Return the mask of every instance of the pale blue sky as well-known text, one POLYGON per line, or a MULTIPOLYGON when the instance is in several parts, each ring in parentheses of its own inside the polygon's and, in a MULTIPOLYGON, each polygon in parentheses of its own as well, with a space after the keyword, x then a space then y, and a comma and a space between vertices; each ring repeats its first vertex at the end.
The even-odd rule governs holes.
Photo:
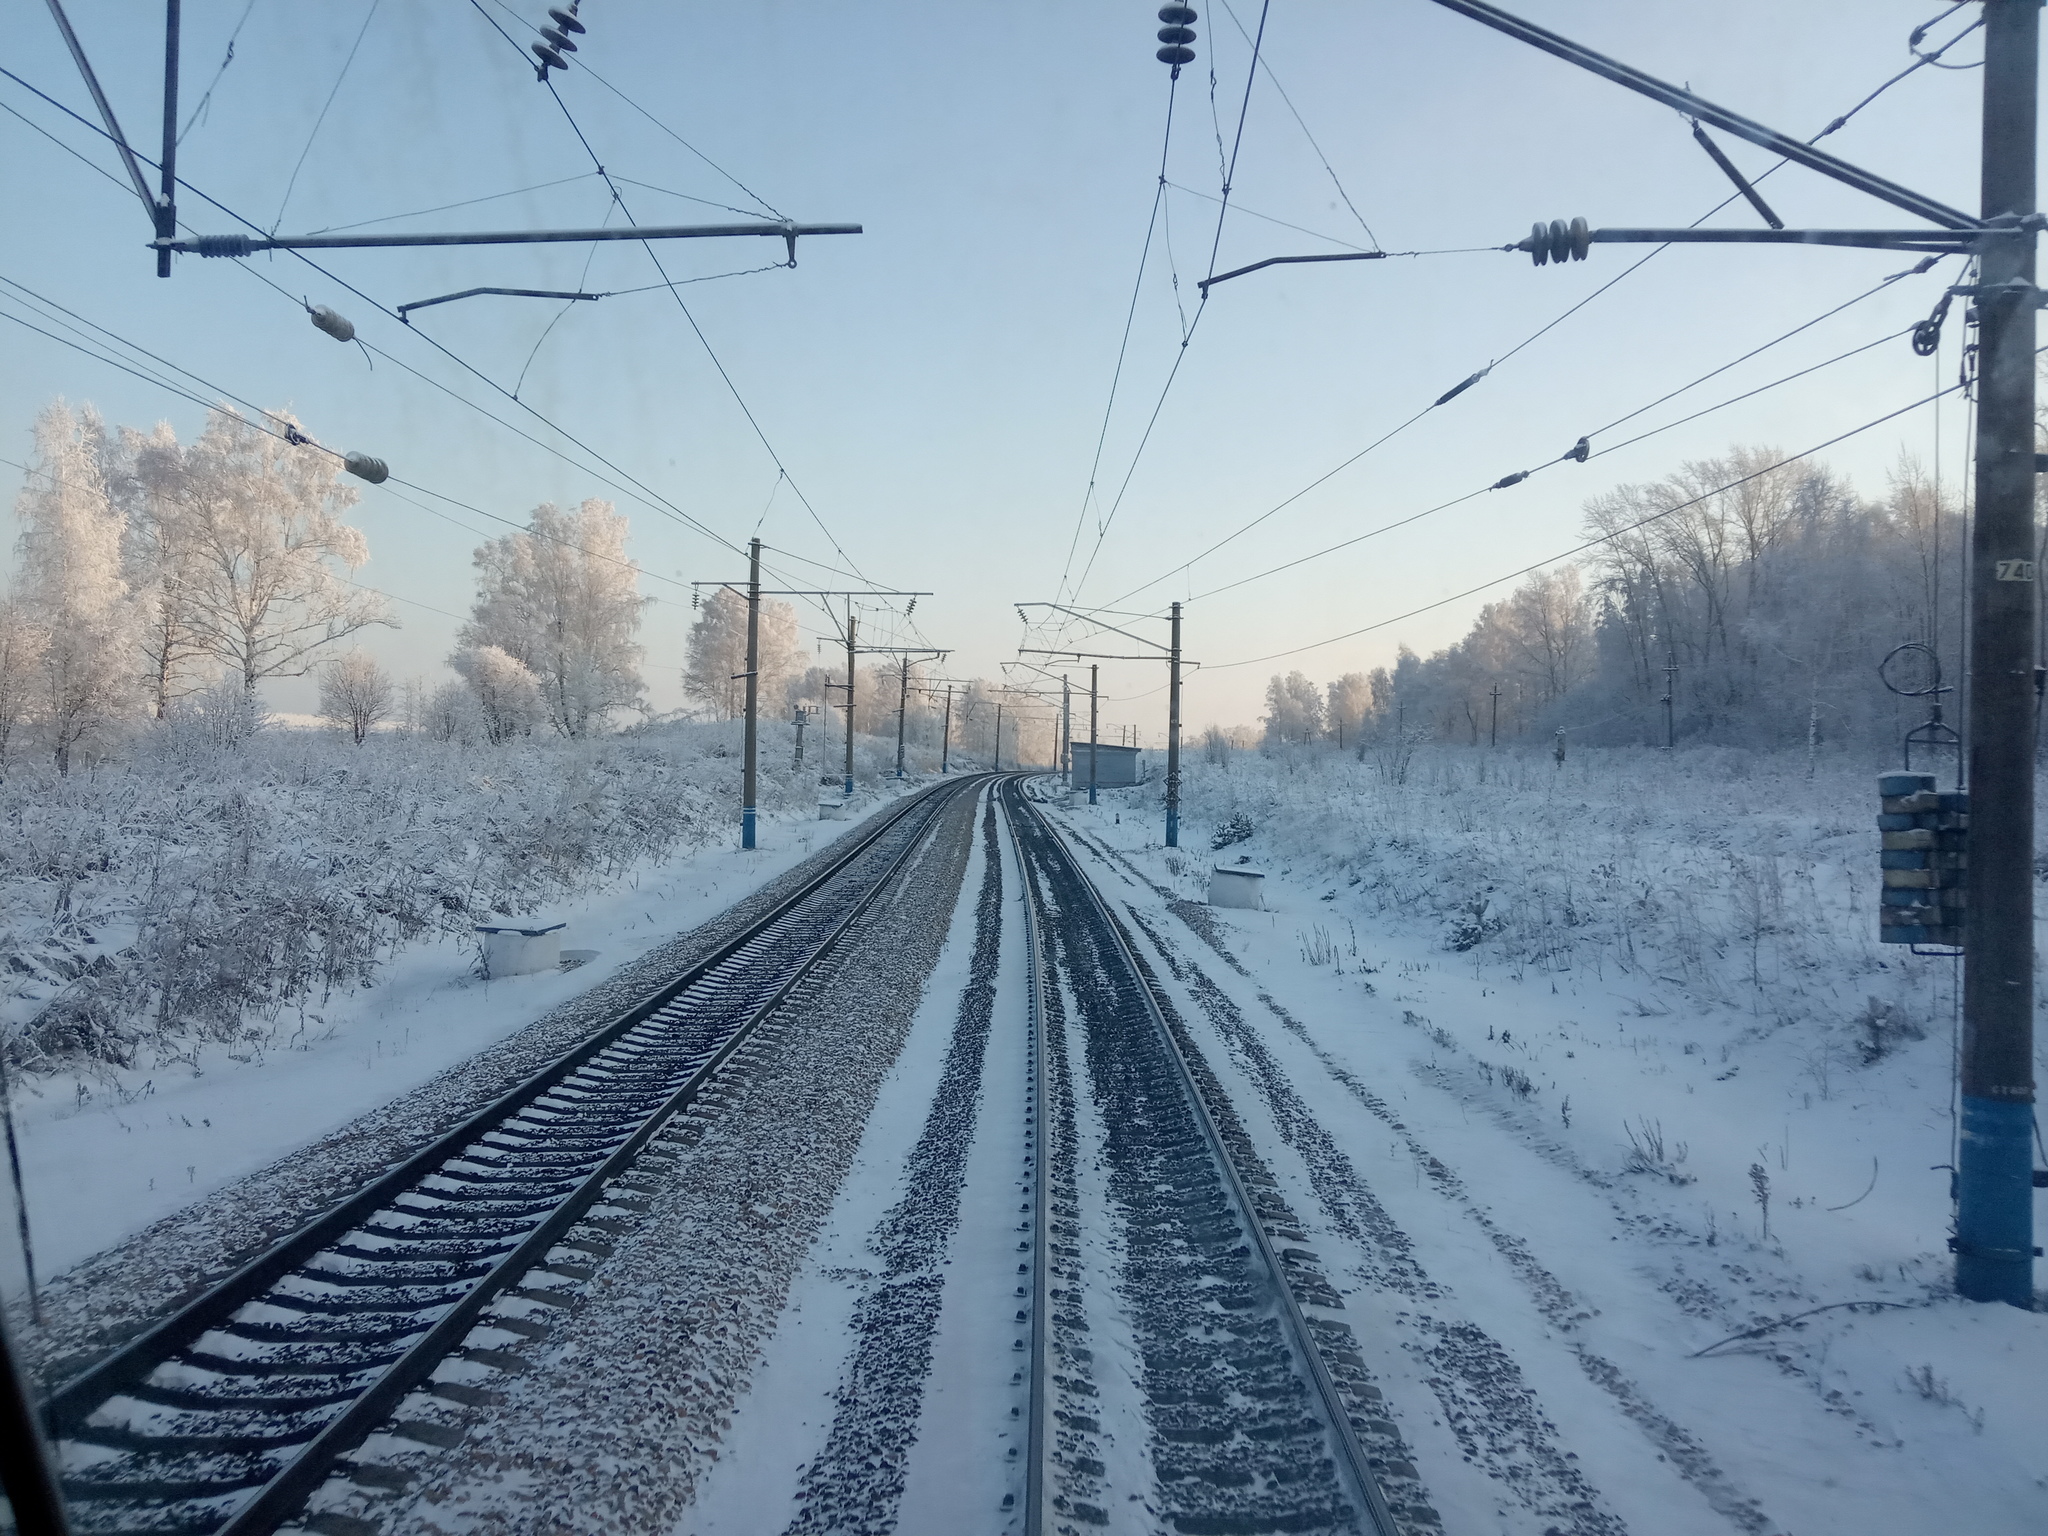
MULTIPOLYGON (((932 589, 914 617, 960 675, 991 674, 1020 640, 1013 602, 1054 596, 1080 512, 1157 178, 1168 91, 1150 4, 713 5, 589 0, 583 61, 776 208, 802 221, 863 221, 866 235, 803 242, 798 266, 681 290, 761 427, 839 546, 881 585, 932 589)), ((1228 664, 1368 625, 1574 545, 1585 498, 1741 442, 1805 448, 1939 387, 1904 340, 1586 466, 1568 465, 1276 578, 1203 599, 1210 589, 1555 457, 1577 438, 1911 264, 1875 251, 1696 248, 1670 251, 1423 420, 1222 552, 1118 607, 1189 597, 1189 656, 1228 664)), ((1272 269, 1217 288, 1080 595, 1113 601, 1327 472, 1621 271, 1639 252, 1608 246, 1563 271, 1494 253, 1272 269)), ((251 260, 289 299, 226 262, 187 258, 157 281, 136 200, 12 116, 0 114, 0 272, 259 404, 290 406, 323 442, 382 455, 402 477, 516 521, 540 500, 617 499, 646 571, 683 580, 734 574, 738 558, 401 370, 315 332, 296 299, 333 305, 397 360, 543 437, 547 431, 396 322, 285 254, 251 260)), ((1421 0, 1272 4, 1264 55, 1372 232, 1390 250, 1500 244, 1555 216, 1642 225, 1690 223, 1729 191, 1677 115, 1421 0)), ((282 210, 284 231, 340 225, 568 178, 562 185, 377 229, 544 227, 601 221, 609 197, 558 107, 468 0, 382 0, 365 31, 369 0, 256 0, 208 110, 180 151, 184 177, 267 228, 358 33, 363 41, 282 210)), ((838 563, 665 291, 575 306, 534 355, 522 398, 721 535, 838 563)), ((1519 13, 1804 138, 1909 62, 1904 39, 1937 0, 1726 0, 1711 6, 1517 0, 1519 13)), ((1340 247, 1249 214, 1368 244, 1289 109, 1264 78, 1253 89, 1218 266, 1340 247)), ((1176 189, 1154 242, 1081 552, 1086 561, 1180 344, 1179 307, 1192 315, 1215 229, 1215 203, 1176 189)), ((473 534, 368 486, 357 514, 374 554, 361 578, 397 596, 406 628, 370 642, 398 670, 434 676, 469 595, 473 534)), ((1923 69, 1860 114, 1826 148, 1956 206, 1975 209, 1978 73, 1923 69)), ((752 209, 748 195, 574 66, 558 89, 640 223, 731 218, 671 192, 752 209)), ((111 420, 197 432, 200 408, 10 325, 1 332, 0 431, 21 460, 34 412, 54 394, 95 402, 111 420)), ((387 306, 469 286, 576 287, 588 248, 325 252, 321 264, 387 306)), ((1198 57, 1180 83, 1167 177, 1213 198, 1243 96, 1249 49, 1224 9, 1200 2, 1198 57)), ((1189 686, 1189 722, 1249 721, 1276 666, 1324 678, 1453 639, 1489 594, 1273 664, 1210 668, 1189 686)), ((1602 440, 1609 443, 1904 327, 1938 299, 1941 273, 1908 280, 1602 440)), ((139 0, 73 0, 69 10, 131 137, 154 154, 160 117, 161 7, 139 0)), ((509 388, 560 305, 490 297, 421 312, 416 327, 509 388)), ((91 105, 40 0, 11 0, 8 67, 81 112, 91 105)), ((1763 185, 1790 224, 1903 227, 1908 217, 1791 167, 1763 185)), ((1923 410, 1826 456, 1870 493, 1903 448, 1931 458, 1936 421, 1923 410)), ((186 0, 185 104, 197 103, 248 0, 186 0)), ((688 602, 680 588, 649 580, 648 672, 656 704, 673 705, 688 602)), ((671 276, 703 276, 773 260, 780 242, 729 240, 660 246, 671 276)), ((1108 722, 1163 723, 1157 667, 1110 668, 1108 722)), ((115 172, 106 144, 1 78, 0 100, 115 172)), ((655 281, 643 249, 614 244, 591 260, 591 290, 655 281)), ((1944 470, 1961 471, 1962 411, 1942 415, 1944 470)), ((236 227, 188 196, 181 212, 206 233, 236 227)), ((545 7, 482 3, 510 31, 545 7)), ((1769 159, 1727 140, 1752 174, 1769 159)), ((1250 29, 1258 0, 1231 0, 1250 29)))

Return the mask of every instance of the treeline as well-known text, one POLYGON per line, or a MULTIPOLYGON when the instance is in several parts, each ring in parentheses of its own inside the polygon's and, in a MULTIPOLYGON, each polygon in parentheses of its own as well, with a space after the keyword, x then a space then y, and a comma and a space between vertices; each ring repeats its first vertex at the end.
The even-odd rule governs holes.
POLYGON ((586 501, 572 513, 543 504, 525 527, 476 550, 476 598, 449 662, 459 679, 436 690, 395 680, 368 656, 340 645, 368 627, 398 625, 384 600, 351 579, 370 556, 364 535, 343 518, 358 497, 334 455, 292 436, 291 417, 273 412, 286 435, 217 409, 192 444, 180 444, 169 427, 110 429, 89 406, 75 411, 60 400, 43 411, 34 428, 35 455, 16 505, 20 526, 14 582, 0 598, 0 766, 32 749, 47 752, 60 775, 152 724, 188 724, 231 744, 261 723, 260 686, 268 680, 318 674, 322 713, 360 742, 386 722, 443 737, 501 742, 538 731, 574 738, 600 731, 642 705, 637 568, 623 553, 628 524, 605 501, 586 501))
POLYGON ((1668 728, 1674 741, 1768 748, 1824 745, 1883 751, 1927 715, 1926 701, 1895 696, 1879 678, 1878 666, 1896 646, 1918 641, 1938 651, 1949 687, 1959 683, 1965 530, 1961 513, 1914 460, 1901 458, 1882 498, 1864 498, 1825 468, 1757 446, 1686 465, 1663 480, 1620 487, 1586 504, 1585 533, 1603 541, 1580 561, 1534 574, 1505 599, 1487 605, 1461 641, 1425 657, 1401 647, 1395 665, 1317 685, 1298 671, 1269 682, 1264 727, 1269 742, 1427 740, 1473 744, 1555 733, 1594 744, 1663 744, 1668 728))

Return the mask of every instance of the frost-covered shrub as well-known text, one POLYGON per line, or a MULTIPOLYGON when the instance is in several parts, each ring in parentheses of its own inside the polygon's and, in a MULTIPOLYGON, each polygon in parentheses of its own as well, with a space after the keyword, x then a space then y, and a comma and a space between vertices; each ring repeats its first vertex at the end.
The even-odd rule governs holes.
MULTIPOLYGON (((18 772, 0 787, 0 1026, 12 1059, 32 1067, 78 1058, 119 1063, 182 1050, 181 1041, 245 1039, 340 990, 369 982, 396 945, 435 934, 467 939, 475 922, 522 913, 619 877, 638 864, 733 835, 739 794, 739 725, 669 724, 587 741, 534 737, 500 745, 372 733, 359 748, 329 733, 270 729, 224 749, 212 728, 172 725, 149 732, 128 756, 84 773, 18 772)), ((760 802, 771 812, 813 804, 814 780, 792 769, 786 726, 764 729, 760 802)), ((859 738, 864 764, 879 766, 884 745, 859 738)))
POLYGON ((1935 1015, 1937 970, 1878 943, 1874 772, 1882 765, 1843 755, 1810 766, 1808 755, 1701 746, 1667 754, 1653 749, 1577 747, 1561 767, 1539 743, 1527 749, 1421 745, 1402 784, 1371 763, 1326 747, 1289 747, 1284 755, 1239 754, 1228 769, 1183 759, 1183 817, 1189 835, 1220 837, 1243 816, 1257 827, 1264 859, 1302 886, 1407 933, 1422 932, 1475 968, 1502 966, 1509 974, 1576 975, 1632 995, 1635 986, 1680 986, 1694 1003, 1731 1008, 1765 1032, 1793 1024, 1815 1029, 1834 1061, 1873 1061, 1907 1041, 1935 1015))

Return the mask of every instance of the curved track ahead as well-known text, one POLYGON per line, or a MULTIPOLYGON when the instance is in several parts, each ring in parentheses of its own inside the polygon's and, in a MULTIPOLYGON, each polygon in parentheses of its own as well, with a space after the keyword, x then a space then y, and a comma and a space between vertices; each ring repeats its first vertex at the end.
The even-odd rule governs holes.
POLYGON ((575 1277, 604 1249, 601 1240, 562 1241, 575 1226, 604 1228, 600 1207, 638 1208, 630 1187, 615 1182, 665 1122, 690 1102, 888 883, 952 799, 980 780, 945 783, 888 813, 824 871, 723 948, 524 1083, 59 1390, 49 1403, 73 1525, 80 1532, 253 1536, 286 1522, 334 1465, 458 1350, 493 1299, 512 1289, 545 1297, 548 1272, 575 1277))
POLYGON ((1087 1309, 1116 1305, 1137 1349, 1150 1431, 1150 1499, 1162 1524, 1181 1531, 1399 1534, 1355 1432, 1376 1395, 1352 1379, 1353 1343, 1336 1294, 1313 1270, 1313 1255, 1277 1244, 1298 1237, 1242 1133, 1228 1135, 1204 1097, 1221 1091, 1171 1025, 1151 973, 1056 832, 1012 779, 1002 792, 1026 873, 1036 1128, 1031 1354, 1033 1366, 1026 1536, 1119 1523, 1110 1511, 1131 1492, 1103 1461, 1087 1309), (1088 1272, 1100 1255, 1082 1241, 1092 1221, 1121 1230, 1123 1251, 1117 1274, 1088 1272), (1084 1134, 1103 1171, 1089 1180, 1078 1175, 1084 1134))

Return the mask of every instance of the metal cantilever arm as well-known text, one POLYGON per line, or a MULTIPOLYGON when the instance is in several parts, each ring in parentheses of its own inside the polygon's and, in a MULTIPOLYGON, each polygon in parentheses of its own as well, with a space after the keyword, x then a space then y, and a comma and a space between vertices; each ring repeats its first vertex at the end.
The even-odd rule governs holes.
POLYGON ((1987 231, 1980 228, 1972 231, 1866 230, 1699 228, 1637 228, 1618 227, 1592 230, 1589 235, 1591 243, 1746 243, 1799 244, 1943 252, 1965 252, 1977 249, 1987 231))
POLYGON ((288 236, 216 235, 156 243, 178 253, 218 257, 239 257, 266 250, 283 250, 594 242, 766 236, 785 238, 792 246, 799 236, 863 233, 860 224, 798 224, 786 221, 760 221, 737 224, 689 226, 634 226, 557 230, 362 235, 344 234, 288 236))
POLYGON ((607 295, 595 293, 528 289, 485 286, 472 288, 423 300, 397 305, 396 311, 400 318, 408 322, 409 311, 483 295, 515 296, 567 300, 596 300, 607 295))
POLYGON ((1440 5, 1709 124, 1945 228, 1960 230, 1980 228, 1980 220, 1858 167, 1511 14, 1481 0, 1433 0, 1440 5))

